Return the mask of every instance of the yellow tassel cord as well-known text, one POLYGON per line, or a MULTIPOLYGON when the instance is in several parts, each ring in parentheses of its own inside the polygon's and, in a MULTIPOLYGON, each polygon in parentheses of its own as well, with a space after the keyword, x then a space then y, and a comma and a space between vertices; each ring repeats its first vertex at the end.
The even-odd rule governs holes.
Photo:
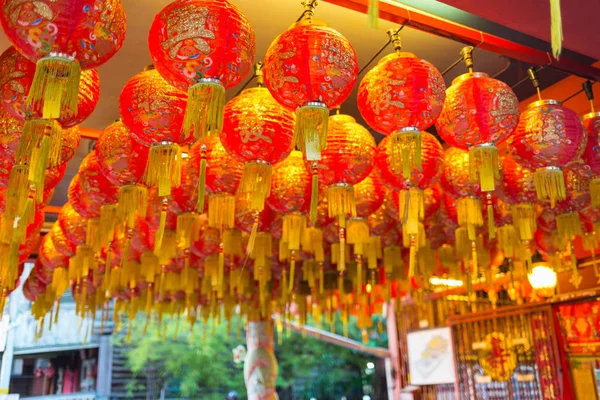
POLYGON ((422 190, 417 188, 411 188, 407 190, 401 190, 399 194, 399 208, 400 222, 406 227, 405 230, 410 235, 416 235, 418 232, 419 223, 424 219, 424 194, 422 190))
POLYGON ((264 208, 265 199, 270 195, 271 189, 272 166, 268 163, 256 161, 258 162, 250 162, 245 164, 243 174, 237 190, 237 195, 245 195, 250 201, 249 208, 255 211, 262 211, 264 208))
POLYGON ((99 218, 90 218, 87 222, 86 241, 86 245, 91 248, 93 252, 97 254, 101 251, 102 245, 101 247, 101 242, 99 226, 99 218))
POLYGON ((557 201, 566 200, 566 194, 564 176, 562 170, 555 167, 549 167, 536 170, 534 174, 534 181, 538 200, 543 201, 550 201, 552 209, 554 207, 557 201))
POLYGON ((201 79, 199 82, 191 86, 188 91, 188 101, 183 124, 183 132, 186 136, 193 129, 195 138, 199 139, 211 136, 217 136, 221 133, 223 125, 223 114, 226 98, 225 89, 221 82, 215 79, 201 79))
POLYGON ((193 212, 184 212, 186 213, 179 214, 177 218, 176 235, 178 244, 184 249, 188 249, 191 247, 192 243, 198 241, 200 237, 201 223, 200 215, 193 212))
POLYGON ((316 262, 323 262, 324 260, 323 233, 320 229, 312 227, 306 227, 302 236, 302 244, 301 244, 303 251, 313 255, 316 262))
POLYGON ((306 229, 306 217, 301 214, 286 214, 283 218, 282 236, 281 241, 287 244, 287 249, 296 251, 300 250, 301 239, 303 238, 305 227, 306 229))
POLYGON ((164 143, 154 144, 150 149, 146 170, 146 183, 150 186, 158 188, 158 195, 161 197, 170 196, 172 188, 180 186, 181 180, 181 147, 175 143, 165 142, 164 143))
POLYGON ((159 225, 157 230, 155 234, 155 240, 154 247, 155 253, 160 251, 161 248, 166 227, 166 221, 168 209, 168 201, 165 197, 162 201, 161 210, 159 220, 159 225))
POLYGON ((147 189, 144 185, 138 184, 134 184, 130 185, 125 185, 119 188, 118 201, 116 210, 118 219, 126 222, 128 227, 132 228, 135 227, 136 216, 140 216, 142 219, 146 217, 148 193, 147 189))
POLYGON ((223 243, 221 243, 219 252, 218 256, 218 260, 217 283, 217 296, 218 300, 223 298, 224 288, 224 260, 223 243))
POLYGON ((311 224, 315 227, 317 219, 318 201, 318 187, 319 189, 318 180, 318 165, 315 161, 312 166, 312 178, 311 195, 310 212, 309 216, 311 224))
POLYGON ((354 218, 347 221, 346 238, 346 243, 354 245, 354 253, 362 255, 365 254, 364 248, 369 239, 369 226, 366 220, 361 218, 354 218))
POLYGON ((498 149, 492 144, 483 144, 469 149, 469 166, 470 178, 472 182, 479 182, 482 192, 491 192, 495 190, 495 181, 500 179, 498 161, 498 149))
POLYGON ((422 165, 421 150, 421 132, 415 128, 404 128, 392 136, 392 163, 393 167, 396 172, 402 171, 403 179, 410 179, 412 171, 420 170, 422 165))
POLYGON ((173 258, 177 257, 177 248, 176 231, 166 230, 164 236, 162 245, 159 251, 155 251, 154 254, 158 257, 158 261, 161 266, 169 265, 173 258))
POLYGON ((26 102, 27 106, 39 112, 42 108, 42 117, 45 119, 57 119, 63 116, 72 116, 77 114, 78 110, 78 98, 81 69, 79 64, 76 60, 57 55, 53 56, 45 57, 37 61, 36 70, 26 102))
POLYGON ((0 242, 5 243, 9 243, 12 241, 22 241, 23 237, 17 238, 13 237, 17 226, 22 227, 24 232, 27 225, 33 222, 36 200, 35 202, 36 191, 30 186, 28 178, 29 172, 28 166, 24 165, 16 165, 11 169, 5 202, 5 210, 0 228, 0 242))
POLYGON ((555 59, 559 59, 562 49, 563 34, 562 25, 561 11, 560 0, 550 0, 551 33, 552 52, 555 59))
POLYGON ((481 207, 481 202, 479 199, 471 197, 464 197, 457 199, 456 203, 458 222, 459 226, 466 226, 468 231, 470 240, 474 241, 476 236, 476 228, 483 226, 483 219, 481 207))
POLYGON ((379 12, 379 0, 369 0, 368 17, 368 22, 370 27, 376 29, 378 28, 379 12))
POLYGON ((295 275, 296 257, 296 253, 293 249, 290 253, 290 263, 289 282, 288 293, 291 295, 293 292, 295 284, 295 275))
POLYGON ((512 206, 511 210, 514 226, 517 230, 518 237, 522 241, 534 240, 534 234, 537 229, 537 219, 535 205, 528 203, 519 203, 512 206))
MULTIPOLYGON (((236 229, 224 231, 223 238, 223 244, 224 254, 227 256, 238 257, 242 257, 244 254, 242 247, 242 235, 240 231, 236 229)), ((257 235, 257 240, 260 235, 261 234, 257 235)))
POLYGON ((206 174, 207 164, 206 155, 207 149, 204 143, 201 146, 201 156, 199 176, 198 185, 198 198, 197 209, 200 214, 204 213, 205 204, 206 186, 206 174))
POLYGON ((56 166, 61 163, 62 135, 62 128, 59 122, 55 120, 49 120, 38 119, 25 122, 21 139, 15 158, 17 164, 26 164, 30 165, 29 174, 29 180, 42 190, 45 177, 45 172, 48 167, 52 166, 56 166))
POLYGON ((558 234, 560 238, 564 240, 569 241, 573 240, 576 236, 582 236, 581 221, 578 212, 568 212, 570 213, 561 214, 556 217, 556 221, 558 234))
POLYGON ((107 246, 110 242, 114 241, 115 234, 115 230, 117 223, 117 206, 113 204, 107 204, 102 206, 100 211, 99 226, 99 231, 100 245, 103 247, 107 246))
POLYGON ((234 227, 235 211, 235 197, 232 195, 224 193, 217 194, 213 194, 209 196, 208 213, 208 226, 219 229, 230 229, 234 227))
POLYGON ((590 191, 591 199, 591 204, 593 207, 600 208, 600 177, 592 179, 589 187, 590 191))
POLYGON ((325 104, 318 102, 311 102, 297 109, 296 114, 296 122, 294 136, 294 143, 305 155, 307 160, 314 161, 321 159, 321 152, 326 146, 326 142, 328 125, 329 111, 325 104))
POLYGON ((356 209, 354 191, 353 187, 351 185, 343 184, 337 184, 329 187, 327 192, 328 198, 328 214, 330 218, 337 218, 349 216, 354 218, 356 215, 356 209))
POLYGON ((356 269, 355 284, 357 293, 362 294, 363 292, 363 277, 364 273, 363 268, 363 260, 362 255, 358 254, 355 257, 356 265, 356 269))
POLYGON ((488 230, 489 238, 493 240, 496 236, 496 229, 495 224, 494 211, 492 201, 492 195, 489 191, 486 195, 486 206, 487 214, 488 230))
POLYGON ((518 257, 519 246, 518 239, 517 231, 513 225, 507 224, 508 225, 501 226, 498 230, 498 246, 503 252, 506 258, 513 259, 518 257))
POLYGON ((79 245, 76 249, 76 253, 74 257, 74 262, 73 266, 75 269, 74 274, 79 278, 83 279, 87 277, 89 273, 89 271, 96 268, 95 256, 92 248, 86 245, 79 245))

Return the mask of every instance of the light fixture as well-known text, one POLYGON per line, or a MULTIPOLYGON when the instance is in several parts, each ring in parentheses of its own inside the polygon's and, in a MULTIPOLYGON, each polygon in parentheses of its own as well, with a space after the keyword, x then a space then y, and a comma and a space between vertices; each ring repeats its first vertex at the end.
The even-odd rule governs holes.
POLYGON ((547 262, 539 262, 532 265, 532 271, 528 276, 528 280, 534 290, 540 295, 544 297, 548 297, 552 296, 557 285, 557 273, 551 268, 547 262))
POLYGON ((430 280, 431 285, 440 286, 455 287, 459 287, 463 286, 463 282, 460 280, 434 277, 430 278, 430 280))

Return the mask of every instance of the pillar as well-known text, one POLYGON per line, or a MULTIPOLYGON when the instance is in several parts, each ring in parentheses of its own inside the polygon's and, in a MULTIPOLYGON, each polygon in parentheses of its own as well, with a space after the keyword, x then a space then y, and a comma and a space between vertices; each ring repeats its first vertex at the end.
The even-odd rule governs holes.
POLYGON ((244 365, 244 375, 248 398, 248 400, 278 400, 278 396, 276 392, 276 381, 278 374, 278 368, 277 361, 274 354, 274 344, 272 327, 266 321, 258 321, 256 322, 249 322, 247 328, 247 354, 244 365))

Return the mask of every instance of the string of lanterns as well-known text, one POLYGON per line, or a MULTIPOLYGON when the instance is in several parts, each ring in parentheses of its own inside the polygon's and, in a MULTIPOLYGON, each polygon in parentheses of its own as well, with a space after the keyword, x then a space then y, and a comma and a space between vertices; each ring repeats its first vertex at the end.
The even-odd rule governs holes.
MULTIPOLYGON (((385 301, 408 294, 420 302, 434 275, 463 280, 470 295, 474 276, 491 277, 507 257, 511 271, 529 271, 535 250, 559 267, 566 257, 577 274, 574 239, 582 235, 587 250, 598 247, 600 179, 597 112, 581 118, 557 101, 540 99, 520 114, 517 97, 506 84, 473 69, 472 48, 462 50, 468 73, 457 77, 448 88, 434 65, 402 50, 399 30, 389 33, 395 50, 367 72, 358 87, 358 110, 370 128, 386 136, 378 145, 367 128, 339 110, 359 79, 358 62, 352 46, 339 32, 314 18, 315 2, 306 0, 301 18, 272 42, 262 63, 254 65, 256 87, 246 89, 226 103, 226 91, 246 78, 255 63, 255 32, 241 11, 227 0, 174 1, 158 13, 149 31, 149 49, 154 64, 127 81, 119 98, 120 119, 105 128, 69 185, 68 199, 51 231, 43 237, 34 268, 23 288, 41 328, 46 314, 53 313, 55 323, 62 294, 70 287, 80 316, 108 318, 108 303, 114 300, 115 316, 127 315, 131 324, 138 312, 162 321, 164 315, 184 316, 189 322, 230 319, 237 313, 255 321, 276 314, 331 322, 338 311, 346 325, 353 314, 365 335, 385 301), (426 130, 434 126, 447 147, 426 130)), ((1 206, 0 245, 9 255, 0 261, 1 306, 18 281, 23 262, 34 249, 44 218, 43 211, 80 141, 77 125, 92 113, 100 95, 97 68, 121 48, 125 33, 125 16, 120 1, 59 0, 33 10, 17 1, 3 0, 2 27, 13 45, 0 56, 2 102, 0 112, 0 190, 1 206)))

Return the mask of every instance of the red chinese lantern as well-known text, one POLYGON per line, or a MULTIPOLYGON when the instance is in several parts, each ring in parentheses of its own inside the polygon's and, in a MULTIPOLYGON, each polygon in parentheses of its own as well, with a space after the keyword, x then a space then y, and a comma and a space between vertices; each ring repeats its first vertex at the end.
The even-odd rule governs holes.
POLYGON ((495 188, 495 181, 499 180, 498 163, 498 152, 496 145, 505 141, 514 130, 519 119, 519 106, 517 97, 508 85, 485 74, 472 72, 473 61, 471 55, 472 48, 465 48, 462 52, 470 72, 456 78, 446 92, 446 100, 442 111, 436 123, 437 131, 446 142, 455 147, 465 150, 469 150, 470 162, 470 176, 473 181, 479 181, 482 191, 491 193, 495 188))
POLYGON ((69 188, 69 200, 78 213, 87 218, 96 218, 100 216, 101 207, 106 204, 111 204, 116 203, 118 194, 118 188, 107 180, 101 172, 96 156, 95 151, 87 155, 81 163, 77 178, 74 177, 69 188))
POLYGON ((19 52, 32 61, 37 62, 36 71, 27 100, 28 105, 39 111, 43 105, 42 118, 60 118, 62 109, 72 115, 77 115, 78 92, 81 70, 94 68, 104 63, 120 49, 124 40, 126 27, 124 10, 120 0, 109 0, 105 1, 87 0, 58 1, 39 3, 8 0, 1 1, 3 12, 0 18, 4 32, 19 52))
POLYGON ((158 71, 168 82, 182 90, 188 90, 189 98, 183 128, 186 133, 193 129, 196 138, 217 135, 221 132, 223 121, 223 109, 225 105, 225 89, 235 87, 251 70, 255 53, 255 33, 246 18, 237 7, 226 0, 188 0, 172 2, 157 14, 150 30, 149 39, 150 53, 158 71))
POLYGON ((433 65, 411 53, 402 52, 398 34, 391 34, 391 39, 395 46, 396 52, 383 58, 377 65, 365 75, 358 89, 358 108, 368 125, 385 136, 393 135, 392 143, 395 153, 400 153, 402 160, 402 172, 405 179, 409 179, 411 169, 421 169, 421 133, 432 125, 440 113, 444 104, 446 87, 442 76, 433 65))
POLYGON ((267 201, 268 206, 278 214, 297 213, 305 213, 309 210, 311 183, 311 173, 306 167, 304 162, 302 153, 298 151, 292 151, 288 157, 276 165, 273 170, 271 194, 267 201))
POLYGON ((147 187, 141 183, 148 159, 149 148, 131 137, 129 129, 120 120, 106 127, 100 135, 96 143, 95 153, 100 170, 109 182, 120 187, 118 197, 117 214, 120 220, 128 222, 129 227, 133 227, 135 221, 134 217, 137 213, 144 219, 147 206, 147 187))
POLYGON ((358 64, 355 52, 350 43, 338 32, 320 21, 313 20, 314 5, 311 1, 306 3, 302 19, 275 39, 267 51, 264 64, 265 84, 275 99, 286 108, 296 112, 296 126, 293 140, 309 161, 320 160, 322 151, 326 147, 329 110, 342 104, 350 94, 357 79, 358 71, 358 64))
POLYGON ((600 113, 594 112, 583 116, 582 120, 587 132, 587 144, 582 156, 583 161, 589 166, 593 175, 593 178, 590 183, 590 191, 592 206, 596 207, 600 207, 600 146, 599 142, 600 130, 600 113))
POLYGON ((587 142, 587 135, 581 121, 575 112, 561 105, 557 100, 541 100, 533 103, 522 113, 515 133, 511 138, 509 142, 514 160, 522 166, 533 171, 538 201, 550 201, 552 208, 556 202, 566 198, 564 176, 561 169, 582 155, 587 142))
POLYGON ((0 109, 0 159, 10 165, 14 164, 17 150, 21 139, 24 123, 8 113, 4 109, 0 109))
POLYGON ((151 147, 147 164, 146 181, 149 186, 158 186, 159 196, 170 196, 171 188, 179 186, 181 171, 181 145, 189 144, 193 139, 191 132, 182 129, 184 111, 187 103, 187 97, 186 93, 172 86, 154 69, 148 69, 132 77, 124 87, 121 93, 119 101, 119 110, 123 123, 129 130, 131 135, 141 143, 151 147))
POLYGON ((252 200, 252 208, 258 211, 262 211, 264 207, 264 200, 269 196, 271 188, 272 166, 287 157, 293 149, 294 115, 275 101, 267 89, 262 87, 262 65, 258 65, 256 74, 259 87, 245 90, 238 96, 233 99, 225 105, 223 129, 220 136, 221 142, 227 151, 234 157, 244 162, 244 171, 237 192, 242 195, 249 195, 252 200))
POLYGON ((385 194, 385 190, 376 171, 372 171, 366 178, 354 186, 354 193, 356 205, 356 213, 358 217, 366 218, 380 208, 383 203, 385 194))

